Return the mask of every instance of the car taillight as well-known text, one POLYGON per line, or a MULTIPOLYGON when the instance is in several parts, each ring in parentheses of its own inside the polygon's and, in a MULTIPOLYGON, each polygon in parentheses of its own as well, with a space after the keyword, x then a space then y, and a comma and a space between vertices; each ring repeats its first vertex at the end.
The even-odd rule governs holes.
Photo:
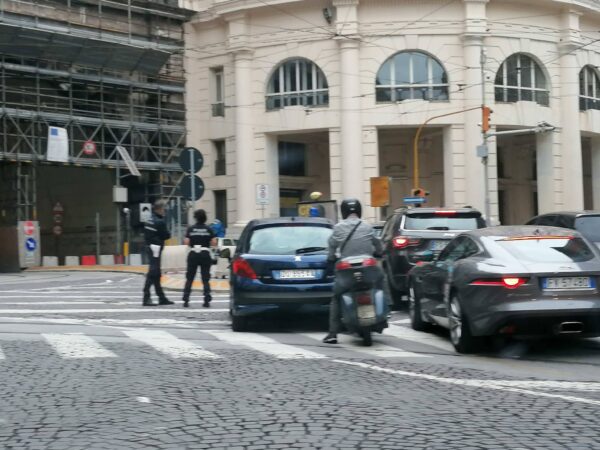
POLYGON ((372 299, 370 294, 368 293, 361 293, 357 294, 356 299, 357 304, 362 305, 368 305, 372 304, 372 299))
POLYGON ((237 276, 253 279, 257 279, 257 275, 250 265, 244 258, 238 258, 233 261, 232 266, 233 273, 237 276))
POLYGON ((374 258, 368 258, 363 260, 362 265, 367 267, 376 266, 377 264, 377 260, 374 258))
POLYGON ((407 247, 410 246, 414 246, 419 245, 419 244, 421 240, 417 238, 413 238, 405 236, 400 236, 393 239, 393 244, 394 248, 398 249, 402 249, 407 247))
POLYGON ((475 280, 470 283, 471 285, 480 286, 500 286, 504 287, 508 289, 515 289, 525 284, 528 280, 527 278, 517 277, 505 277, 498 279, 483 279, 475 280))

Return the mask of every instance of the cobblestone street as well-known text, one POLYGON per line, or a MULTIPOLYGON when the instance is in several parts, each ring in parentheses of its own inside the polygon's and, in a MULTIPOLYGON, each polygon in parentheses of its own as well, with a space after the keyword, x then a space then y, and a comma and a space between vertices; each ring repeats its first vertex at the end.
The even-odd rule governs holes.
POLYGON ((553 448, 594 449, 600 447, 600 381, 600 345, 597 340, 552 343, 530 350, 519 359, 504 359, 494 355, 466 357, 455 355, 443 334, 415 336, 407 327, 404 313, 396 313, 390 326, 371 348, 361 347, 356 339, 344 335, 341 344, 327 347, 319 342, 325 321, 321 319, 291 320, 279 324, 257 323, 251 333, 229 332, 226 292, 218 295, 211 310, 201 309, 199 299, 188 310, 181 308, 177 292, 169 296, 179 303, 167 308, 141 309, 139 295, 142 277, 111 274, 28 274, 18 277, 2 276, 0 301, 0 447, 10 449, 279 449, 386 449, 423 448, 432 449, 553 448))

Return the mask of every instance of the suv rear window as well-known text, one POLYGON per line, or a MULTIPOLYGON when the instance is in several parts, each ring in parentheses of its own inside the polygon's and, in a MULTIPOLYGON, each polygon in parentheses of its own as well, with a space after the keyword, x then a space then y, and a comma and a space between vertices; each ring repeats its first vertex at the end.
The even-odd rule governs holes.
POLYGON ((594 242, 600 242, 600 216, 584 216, 576 218, 575 223, 575 229, 583 235, 590 240, 594 242))
POLYGON ((472 230, 485 227, 485 223, 479 214, 475 213, 470 213, 450 215, 431 213, 425 213, 421 214, 416 214, 406 215, 406 219, 404 225, 404 230, 439 230, 443 231, 448 230, 463 231, 472 230))
POLYGON ((497 241, 500 245, 516 258, 523 262, 542 263, 574 263, 588 261, 594 258, 594 254, 584 240, 578 237, 548 237, 540 239, 528 238, 501 239, 497 241))
POLYGON ((273 255, 294 255, 300 253, 310 254, 325 253, 327 250, 329 237, 332 233, 332 228, 317 225, 289 224, 282 225, 279 224, 260 228, 254 230, 250 238, 248 253, 252 254, 273 255))

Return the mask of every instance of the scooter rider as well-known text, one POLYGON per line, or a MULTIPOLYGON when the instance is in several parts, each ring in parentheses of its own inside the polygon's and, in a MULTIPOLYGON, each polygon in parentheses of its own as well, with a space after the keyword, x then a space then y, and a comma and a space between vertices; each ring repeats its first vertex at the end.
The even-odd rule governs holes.
MULTIPOLYGON (((365 255, 375 255, 379 256, 382 252, 382 246, 380 240, 376 237, 370 224, 361 220, 362 210, 361 203, 356 199, 351 198, 343 200, 340 207, 343 220, 334 226, 333 233, 329 239, 328 262, 333 265, 338 258, 365 255)), ((329 332, 323 340, 324 343, 337 344, 337 336, 340 326, 340 307, 339 303, 340 287, 336 281, 334 285, 334 295, 330 303, 329 322, 329 332)))

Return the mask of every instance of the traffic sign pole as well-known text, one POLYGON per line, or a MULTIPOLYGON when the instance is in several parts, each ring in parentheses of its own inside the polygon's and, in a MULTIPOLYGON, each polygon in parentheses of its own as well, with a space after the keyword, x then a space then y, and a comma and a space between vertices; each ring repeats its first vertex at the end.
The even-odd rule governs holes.
POLYGON ((190 171, 192 176, 191 179, 191 192, 192 210, 194 210, 195 206, 195 170, 194 157, 194 153, 190 151, 189 153, 190 155, 190 171))

